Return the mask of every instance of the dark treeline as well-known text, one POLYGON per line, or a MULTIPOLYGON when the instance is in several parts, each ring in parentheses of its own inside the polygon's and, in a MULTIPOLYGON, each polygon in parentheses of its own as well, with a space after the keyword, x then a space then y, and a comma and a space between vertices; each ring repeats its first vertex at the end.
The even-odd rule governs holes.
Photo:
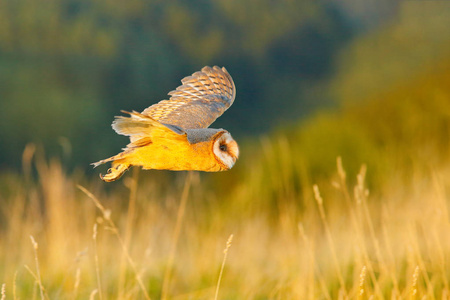
POLYGON ((20 166, 21 154, 26 144, 32 142, 42 145, 48 155, 66 155, 69 166, 84 165, 117 151, 126 138, 116 136, 109 125, 121 109, 140 111, 152 104, 167 97, 167 93, 178 86, 182 77, 189 75, 205 65, 225 65, 233 77, 237 87, 237 102, 214 126, 228 128, 236 137, 264 132, 281 122, 298 119, 310 112, 313 108, 329 101, 324 93, 312 93, 332 74, 334 54, 352 34, 352 30, 337 7, 315 1, 231 1, 227 0, 155 1, 134 0, 126 1, 49 0, 39 3, 33 0, 7 0, 0 3, 0 164, 2 168, 20 166))

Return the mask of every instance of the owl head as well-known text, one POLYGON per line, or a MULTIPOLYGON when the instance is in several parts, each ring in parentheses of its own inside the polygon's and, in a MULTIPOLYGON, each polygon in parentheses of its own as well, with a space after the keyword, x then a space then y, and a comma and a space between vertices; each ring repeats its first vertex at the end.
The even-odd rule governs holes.
POLYGON ((218 163, 224 166, 226 170, 231 169, 234 165, 239 155, 239 148, 237 142, 234 140, 229 132, 225 130, 221 130, 221 131, 217 133, 214 137, 213 142, 213 153, 218 163))
POLYGON ((202 128, 200 129, 189 129, 185 130, 188 140, 191 145, 199 145, 205 151, 211 152, 214 163, 219 166, 218 170, 228 170, 232 168, 236 161, 239 155, 239 148, 237 142, 234 140, 229 132, 223 129, 202 128))

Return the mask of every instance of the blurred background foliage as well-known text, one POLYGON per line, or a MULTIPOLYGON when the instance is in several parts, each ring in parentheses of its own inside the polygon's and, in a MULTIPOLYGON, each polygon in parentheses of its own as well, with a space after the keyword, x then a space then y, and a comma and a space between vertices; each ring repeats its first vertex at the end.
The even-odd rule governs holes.
POLYGON ((333 167, 336 155, 350 158, 355 170, 363 162, 383 168, 377 161, 389 160, 384 154, 387 147, 397 147, 405 160, 411 151, 427 152, 425 148, 435 144, 446 154, 449 126, 450 13, 445 1, 382 1, 376 5, 369 3, 362 5, 352 1, 270 1, 199 0, 179 1, 50 0, 43 2, 28 0, 3 0, 0 6, 0 168, 17 169, 20 165, 22 152, 28 142, 33 142, 41 146, 49 156, 61 156, 68 169, 78 165, 87 170, 90 162, 114 154, 126 141, 126 137, 119 137, 111 130, 110 123, 121 109, 139 111, 167 97, 167 93, 179 85, 180 79, 207 65, 226 66, 233 77, 237 88, 237 102, 214 126, 227 128, 240 141, 244 153, 252 153, 265 145, 248 137, 273 132, 284 135, 299 161, 307 161, 318 174, 333 167))

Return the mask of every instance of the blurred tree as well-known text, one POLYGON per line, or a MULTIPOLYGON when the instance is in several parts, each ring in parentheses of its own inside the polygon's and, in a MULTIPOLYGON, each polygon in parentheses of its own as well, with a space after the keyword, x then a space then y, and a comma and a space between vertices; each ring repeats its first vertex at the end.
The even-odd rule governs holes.
POLYGON ((450 3, 446 1, 404 1, 400 7, 398 17, 382 29, 366 35, 356 40, 343 50, 337 61, 337 73, 332 83, 332 92, 337 95, 338 101, 345 102, 359 101, 369 95, 384 91, 402 81, 407 81, 413 78, 418 72, 422 72, 423 68, 437 63, 450 52, 450 3))
POLYGON ((332 70, 332 56, 351 33, 339 12, 329 4, 312 1, 278 1, 180 0, 160 1, 131 0, 118 2, 113 0, 49 0, 41 3, 31 0, 6 0, 0 2, 0 83, 2 87, 0 107, 0 166, 18 166, 20 161, 20 153, 28 141, 41 142, 52 156, 60 152, 59 137, 63 137, 72 144, 71 164, 87 165, 99 157, 113 153, 124 141, 111 130, 110 123, 121 109, 140 110, 167 97, 167 93, 178 86, 182 77, 188 75, 206 65, 225 65, 232 75, 238 88, 238 100, 230 111, 217 121, 217 125, 229 128, 236 136, 266 131, 282 119, 292 120, 307 113, 314 103, 324 103, 327 99, 324 93, 316 93, 320 84, 332 70))

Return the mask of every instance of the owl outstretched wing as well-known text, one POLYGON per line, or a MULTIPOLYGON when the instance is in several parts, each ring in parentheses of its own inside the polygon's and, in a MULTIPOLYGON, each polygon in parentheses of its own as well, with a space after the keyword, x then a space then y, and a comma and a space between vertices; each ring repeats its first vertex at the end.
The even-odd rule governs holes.
POLYGON ((164 124, 176 125, 184 129, 206 128, 211 124, 231 106, 235 98, 236 92, 234 82, 226 69, 215 66, 211 68, 207 66, 200 71, 182 79, 182 85, 168 94, 172 97, 168 100, 163 100, 145 109, 142 114, 147 115, 164 124))

